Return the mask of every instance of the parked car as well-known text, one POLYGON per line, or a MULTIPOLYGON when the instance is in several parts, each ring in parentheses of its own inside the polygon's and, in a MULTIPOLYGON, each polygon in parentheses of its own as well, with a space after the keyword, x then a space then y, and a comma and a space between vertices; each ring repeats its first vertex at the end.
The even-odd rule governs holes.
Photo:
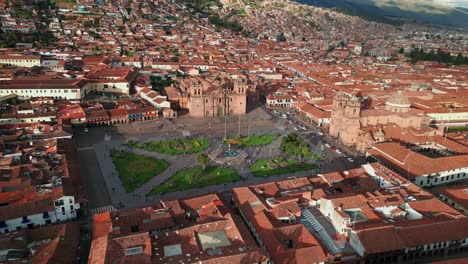
POLYGON ((340 155, 342 154, 341 150, 337 149, 336 148, 335 152, 340 155))
POLYGON ((271 111, 275 114, 279 114, 279 112, 275 110, 271 111))
POLYGON ((329 145, 331 144, 326 143, 324 145, 328 148, 332 147, 329 145))
POLYGON ((284 119, 288 119, 288 115, 284 114, 282 114, 282 116, 284 119))
POLYGON ((307 131, 307 128, 305 126, 301 125, 298 127, 304 131, 307 131))
POLYGON ((88 128, 84 128, 84 132, 87 133, 89 132, 88 128))
POLYGON ((321 136, 325 135, 321 132, 319 132, 317 133, 321 136))
POLYGON ((298 127, 293 127, 293 130, 298 131, 299 130, 298 127))
POLYGON ((349 156, 347 160, 350 162, 354 162, 354 160, 350 157, 349 156))

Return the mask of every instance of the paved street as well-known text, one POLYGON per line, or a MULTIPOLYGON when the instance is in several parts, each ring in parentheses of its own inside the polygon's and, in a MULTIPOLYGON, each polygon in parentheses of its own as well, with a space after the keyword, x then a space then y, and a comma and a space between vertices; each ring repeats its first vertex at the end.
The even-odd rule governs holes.
MULTIPOLYGON (((90 128, 88 133, 84 133, 82 129, 76 129, 76 134, 82 174, 85 178, 89 199, 90 208, 95 211, 101 208, 142 206, 149 203, 153 203, 163 198, 169 199, 217 191, 221 192, 236 187, 261 183, 294 177, 310 176, 319 173, 315 171, 307 171, 264 178, 254 177, 248 170, 249 164, 232 165, 243 179, 238 182, 189 190, 146 197, 146 194, 182 169, 196 166, 195 158, 196 154, 189 154, 173 156, 136 149, 132 150, 122 145, 129 140, 137 140, 143 142, 147 142, 155 140, 166 140, 174 138, 186 138, 209 137, 213 145, 206 152, 208 153, 215 148, 219 147, 225 135, 225 127, 227 136, 245 135, 274 133, 281 134, 272 144, 259 148, 249 148, 245 149, 252 161, 259 159, 274 157, 287 157, 282 154, 279 147, 281 141, 281 137, 293 131, 294 124, 290 121, 279 117, 261 108, 257 108, 246 116, 238 117, 204 119, 180 118, 173 121, 161 119, 122 125, 115 127, 90 128), (108 153, 113 148, 120 149, 157 158, 165 159, 171 164, 169 168, 131 193, 127 193, 121 183, 117 172, 108 153)), ((321 172, 349 169, 356 166, 332 150, 324 147, 320 136, 311 127, 309 131, 298 131, 303 137, 311 143, 311 150, 322 156, 321 172)))

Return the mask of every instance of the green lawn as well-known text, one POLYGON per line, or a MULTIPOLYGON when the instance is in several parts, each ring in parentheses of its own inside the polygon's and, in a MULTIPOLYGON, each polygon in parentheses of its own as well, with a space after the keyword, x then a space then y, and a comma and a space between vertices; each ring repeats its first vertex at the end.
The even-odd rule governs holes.
POLYGON ((464 126, 466 127, 449 127, 447 130, 447 132, 461 132, 468 131, 468 126, 464 126))
POLYGON ((133 153, 115 150, 113 149, 111 152, 111 157, 114 164, 119 174, 121 180, 124 187, 127 192, 131 192, 133 191, 145 183, 153 177, 159 174, 169 167, 169 163, 164 160, 146 156, 134 154, 133 153))
POLYGON ((215 185, 237 181, 241 179, 236 170, 229 168, 225 168, 214 166, 209 166, 204 170, 200 167, 196 167, 192 168, 184 169, 178 172, 173 176, 167 180, 162 184, 153 189, 148 195, 152 195, 185 190, 189 189, 198 188, 211 185, 215 185))
POLYGON ((311 170, 318 168, 318 166, 313 164, 309 164, 294 160, 280 159, 261 159, 263 160, 258 160, 252 164, 249 168, 250 172, 256 177, 266 177, 276 175, 291 173, 302 171, 311 170))
POLYGON ((171 155, 179 155, 189 153, 197 153, 202 151, 210 146, 210 142, 206 139, 174 139, 167 141, 154 141, 147 143, 140 143, 133 141, 129 141, 127 145, 130 147, 144 149, 148 151, 161 153, 171 155))
POLYGON ((313 159, 318 160, 320 159, 318 155, 311 151, 310 148, 309 143, 305 141, 302 137, 295 133, 291 133, 286 136, 282 138, 282 141, 280 146, 283 153, 294 155, 297 155, 313 159))
POLYGON ((248 147, 264 146, 267 145, 271 144, 278 136, 277 134, 264 134, 262 135, 254 135, 247 137, 236 138, 232 138, 228 139, 234 142, 239 142, 241 146, 248 147))

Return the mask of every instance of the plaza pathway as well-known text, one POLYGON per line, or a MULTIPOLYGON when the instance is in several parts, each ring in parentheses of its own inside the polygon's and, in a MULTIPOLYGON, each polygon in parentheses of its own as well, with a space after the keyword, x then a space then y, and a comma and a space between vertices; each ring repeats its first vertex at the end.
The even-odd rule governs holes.
MULTIPOLYGON (((254 177, 248 169, 250 163, 245 163, 228 166, 237 170, 242 179, 237 182, 192 189, 148 197, 146 196, 152 189, 161 184, 182 169, 196 166, 195 158, 197 154, 169 155, 138 149, 131 149, 123 145, 126 141, 118 140, 106 142, 100 142, 94 146, 97 157, 112 203, 116 207, 134 207, 156 202, 163 198, 169 199, 182 197, 217 191, 221 192, 236 187, 262 183, 292 177, 296 177, 311 176, 317 172, 313 170, 262 178, 254 177), (111 149, 115 149, 129 151, 138 154, 166 160, 171 164, 166 170, 152 178, 147 182, 132 192, 128 194, 121 182, 109 153, 111 149)), ((245 149, 253 163, 254 160, 276 157, 288 157, 280 152, 281 136, 268 145, 263 147, 252 147, 245 149)), ((204 152, 209 152, 215 148, 220 148, 220 140, 209 148, 204 152)))

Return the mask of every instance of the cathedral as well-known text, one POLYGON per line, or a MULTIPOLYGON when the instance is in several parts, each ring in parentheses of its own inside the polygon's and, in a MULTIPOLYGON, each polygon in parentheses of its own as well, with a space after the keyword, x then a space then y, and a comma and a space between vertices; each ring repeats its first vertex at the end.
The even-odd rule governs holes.
POLYGON ((439 132, 428 126, 428 119, 424 112, 411 107, 411 102, 400 90, 392 95, 382 104, 378 104, 370 108, 363 109, 362 104, 362 99, 355 96, 350 97, 340 92, 335 95, 333 102, 333 109, 329 131, 330 136, 337 138, 344 145, 356 147, 357 150, 363 152, 375 143, 390 140, 395 140, 408 143, 418 143, 425 140, 429 137, 434 135, 439 132))
POLYGON ((188 109, 190 116, 198 118, 207 117, 219 117, 231 115, 238 115, 246 113, 247 95, 247 91, 249 87, 247 80, 241 77, 235 78, 225 78, 209 81, 200 77, 194 78, 182 79, 175 87, 178 92, 178 101, 182 108, 188 109))

